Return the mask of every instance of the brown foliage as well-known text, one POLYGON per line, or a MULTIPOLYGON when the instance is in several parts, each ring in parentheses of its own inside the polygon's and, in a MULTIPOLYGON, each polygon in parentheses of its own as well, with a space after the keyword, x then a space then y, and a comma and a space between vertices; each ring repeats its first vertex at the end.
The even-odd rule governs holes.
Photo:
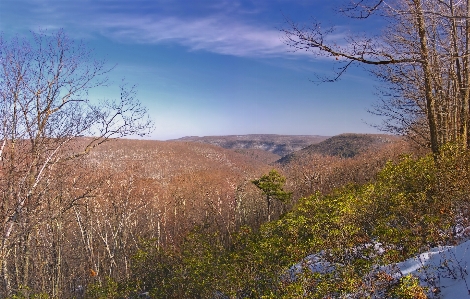
MULTIPOLYGON (((19 240, 14 247, 15 252, 28 252, 14 255, 10 265, 17 268, 22 280, 18 282, 29 287, 32 292, 44 291, 64 297, 78 296, 78 292, 91 283, 103 284, 108 277, 121 282, 132 276, 133 263, 132 256, 138 252, 144 240, 153 240, 153 246, 178 248, 189 232, 196 226, 205 226, 205 231, 215 233, 222 244, 228 245, 232 243, 230 236, 245 224, 256 229, 267 217, 265 197, 251 182, 273 168, 256 158, 212 145, 188 142, 168 142, 136 140, 113 140, 99 147, 87 156, 82 163, 65 165, 54 173, 60 180, 50 181, 47 206, 43 206, 47 212, 39 213, 43 219, 24 227, 18 232, 19 240), (67 200, 84 194, 82 200, 71 202, 67 200)), ((317 155, 312 155, 294 160, 279 171, 287 178, 287 187, 298 198, 318 191, 327 192, 335 187, 348 182, 360 183, 370 180, 388 159, 394 159, 408 147, 400 141, 358 155, 350 159, 317 155)), ((273 220, 279 216, 290 204, 274 202, 272 209, 273 220)))
POLYGON ((352 158, 344 158, 337 156, 323 155, 313 151, 308 151, 298 154, 289 162, 283 166, 285 172, 291 185, 291 189, 295 192, 294 198, 304 197, 311 195, 316 192, 320 192, 325 194, 330 192, 335 188, 351 183, 362 184, 373 180, 378 172, 384 167, 386 162, 390 160, 397 161, 400 156, 405 153, 418 153, 417 150, 404 140, 395 137, 388 142, 384 143, 379 146, 364 147, 359 153, 352 158))

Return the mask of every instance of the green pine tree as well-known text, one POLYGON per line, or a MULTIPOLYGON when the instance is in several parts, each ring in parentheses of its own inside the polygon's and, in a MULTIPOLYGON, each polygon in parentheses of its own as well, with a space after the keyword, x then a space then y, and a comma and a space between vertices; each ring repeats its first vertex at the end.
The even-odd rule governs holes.
POLYGON ((293 192, 288 192, 283 189, 286 179, 274 169, 267 174, 256 180, 253 180, 252 183, 256 185, 263 192, 266 197, 267 203, 267 207, 268 221, 272 220, 271 219, 271 205, 273 200, 278 200, 284 203, 290 200, 293 192))

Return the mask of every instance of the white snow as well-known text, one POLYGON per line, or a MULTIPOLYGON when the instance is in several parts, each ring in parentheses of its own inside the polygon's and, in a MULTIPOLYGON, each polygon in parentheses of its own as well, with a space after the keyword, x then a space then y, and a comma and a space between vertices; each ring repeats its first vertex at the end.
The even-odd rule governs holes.
POLYGON ((409 259, 396 265, 399 270, 398 273, 404 276, 410 274, 419 278, 421 285, 428 287, 435 292, 434 298, 451 299, 470 298, 470 279, 468 269, 470 262, 470 240, 455 246, 449 246, 434 248, 427 252, 421 254, 416 257, 409 259))
MULTIPOLYGON (((393 278, 397 279, 410 274, 419 278, 421 285, 428 288, 429 292, 429 298, 450 299, 461 299, 470 298, 470 279, 469 275, 470 257, 470 240, 455 246, 446 246, 434 248, 415 257, 393 265, 389 265, 381 267, 379 269, 390 274, 393 278)), ((334 266, 323 259, 323 252, 309 255, 302 261, 296 264, 289 269, 289 276, 291 280, 295 280, 297 275, 302 272, 302 268, 307 267, 311 272, 318 273, 327 273, 334 270, 334 266)))

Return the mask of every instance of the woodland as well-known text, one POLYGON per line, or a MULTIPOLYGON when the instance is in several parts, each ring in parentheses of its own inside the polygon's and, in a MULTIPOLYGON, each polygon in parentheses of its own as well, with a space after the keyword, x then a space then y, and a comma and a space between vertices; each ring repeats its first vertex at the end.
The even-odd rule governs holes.
POLYGON ((470 0, 355 0, 338 9, 344 17, 361 23, 378 17, 385 21, 385 33, 379 36, 350 35, 346 44, 330 42, 334 30, 314 21, 308 28, 289 20, 281 31, 287 44, 297 51, 310 51, 315 55, 331 57, 338 70, 332 77, 318 77, 322 82, 339 80, 354 65, 366 67, 381 83, 380 98, 371 112, 382 116, 383 122, 379 127, 388 134, 346 134, 318 139, 314 143, 281 156, 274 153, 276 136, 263 136, 267 150, 248 146, 245 139, 242 148, 236 148, 232 139, 225 137, 216 144, 187 139, 170 141, 126 139, 121 137, 144 136, 152 131, 153 123, 137 98, 134 86, 122 81, 119 99, 92 101, 87 96, 91 89, 107 85, 106 76, 111 70, 84 45, 72 40, 62 31, 54 33, 32 33, 31 38, 0 39, 0 191, 0 298, 394 298, 439 298, 441 291, 435 280, 420 281, 417 277, 383 270, 383 266, 396 264, 434 247, 457 244, 469 238, 470 190, 470 105, 470 0))

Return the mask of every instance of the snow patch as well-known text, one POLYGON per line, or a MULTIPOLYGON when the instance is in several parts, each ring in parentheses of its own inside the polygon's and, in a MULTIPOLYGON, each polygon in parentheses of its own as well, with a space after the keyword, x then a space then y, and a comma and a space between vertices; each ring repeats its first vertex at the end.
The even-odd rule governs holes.
MULTIPOLYGON (((456 246, 443 246, 435 248, 404 261, 396 264, 383 266, 378 268, 379 272, 384 272, 390 275, 396 281, 405 276, 410 274, 419 279, 421 285, 428 288, 429 292, 429 298, 449 299, 464 298, 470 298, 470 280, 468 268, 470 264, 470 239, 456 246)), ((324 252, 307 256, 300 262, 294 265, 289 270, 288 277, 292 282, 302 273, 303 269, 308 269, 313 273, 318 273, 325 274, 334 271, 335 267, 332 263, 327 262, 324 257, 324 252)), ((379 253, 383 251, 380 244, 374 244, 374 247, 379 253)))

